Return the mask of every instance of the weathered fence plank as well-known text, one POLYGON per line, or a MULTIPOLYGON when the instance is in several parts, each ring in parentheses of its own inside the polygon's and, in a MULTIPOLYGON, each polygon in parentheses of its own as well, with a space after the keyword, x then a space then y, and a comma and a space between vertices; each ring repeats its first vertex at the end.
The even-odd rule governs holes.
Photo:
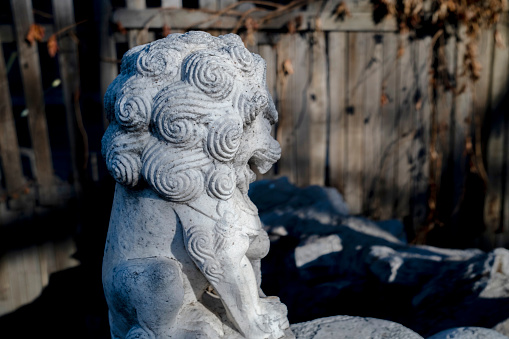
POLYGON ((297 150, 296 145, 300 145, 301 141, 297 139, 295 130, 299 122, 299 117, 306 113, 305 99, 306 87, 308 79, 308 69, 309 65, 308 48, 307 40, 298 34, 291 34, 282 37, 277 46, 278 78, 278 84, 277 93, 279 108, 279 121, 278 125, 277 136, 282 148, 282 156, 279 162, 279 174, 283 176, 287 176, 291 182, 297 183, 297 150))
POLYGON ((415 232, 418 233, 423 226, 426 220, 428 212, 429 168, 429 151, 431 120, 430 89, 429 77, 431 66, 431 38, 426 38, 416 42, 418 49, 416 108, 415 122, 417 133, 414 140, 413 153, 416 167, 413 176, 413 183, 411 203, 412 205, 411 214, 415 232))
MULTIPOLYGON (((505 171, 503 175, 505 181, 504 194, 504 203, 502 207, 503 211, 502 218, 501 230, 503 233, 499 235, 497 241, 499 246, 509 247, 509 116, 508 112, 509 100, 509 75, 506 76, 505 88, 505 92, 501 92, 505 97, 502 112, 505 110, 504 118, 505 116, 504 126, 505 130, 504 147, 504 165, 505 171)), ((506 72, 507 75, 509 68, 509 14, 507 11, 504 17, 500 24, 500 30, 505 48, 505 68, 503 64, 498 65, 494 63, 493 73, 499 72, 501 73, 506 72)))
POLYGON ((26 285, 26 289, 24 297, 26 303, 36 298, 40 293, 43 287, 42 283, 37 246, 34 245, 30 247, 23 250, 22 253, 23 268, 24 278, 26 285))
POLYGON ((161 6, 164 8, 172 7, 173 8, 178 8, 182 7, 182 0, 161 0, 161 6))
MULTIPOLYGON (((128 45, 130 49, 138 45, 147 43, 149 40, 146 31, 142 29, 140 30, 136 29, 128 30, 128 45)), ((146 8, 146 0, 126 0, 126 4, 127 8, 135 10, 142 10, 146 8)))
POLYGON ((0 39, 0 148, 1 172, 4 177, 7 193, 9 196, 20 193, 25 185, 22 169, 17 136, 12 109, 6 67, 3 54, 2 42, 0 39))
MULTIPOLYGON (((100 80, 101 102, 104 102, 104 96, 110 83, 114 80, 118 73, 117 57, 115 40, 110 28, 110 18, 112 9, 110 1, 100 1, 96 2, 96 11, 99 11, 100 17, 99 31, 100 35, 99 40, 100 38, 100 80)), ((103 126, 105 130, 108 126, 108 122, 103 105, 103 126)))
POLYGON ((397 145, 398 141, 397 136, 397 110, 398 96, 397 85, 399 77, 398 48, 398 36, 395 34, 386 34, 383 39, 383 76, 381 85, 382 91, 380 98, 381 104, 381 127, 383 135, 381 143, 380 175, 378 179, 378 187, 376 193, 376 197, 372 209, 374 217, 382 219, 394 218, 394 207, 396 196, 395 184, 397 145))
POLYGON ((376 186, 380 178, 381 142, 383 137, 381 129, 380 100, 382 93, 382 84, 383 70, 382 66, 383 58, 383 47, 380 34, 366 33, 361 38, 367 40, 366 53, 366 64, 364 81, 365 91, 364 130, 364 175, 363 212, 365 213, 369 211, 375 197, 376 186))
POLYGON ((199 0, 199 8, 211 10, 217 10, 218 8, 218 0, 199 0))
POLYGON ((327 140, 327 64, 325 40, 325 34, 321 32, 308 33, 312 44, 310 56, 309 77, 309 82, 306 93, 306 100, 307 104, 306 111, 303 121, 299 127, 309 125, 309 130, 302 137, 298 134, 297 138, 299 141, 299 150, 303 145, 307 145, 307 152, 297 152, 298 156, 303 158, 298 160, 298 164, 303 163, 303 167, 307 169, 301 172, 301 166, 299 166, 298 181, 300 185, 325 185, 325 168, 327 140))
POLYGON ((49 277, 51 273, 57 271, 55 257, 54 243, 48 242, 39 246, 38 250, 39 258, 39 263, 41 275, 41 282, 43 287, 49 283, 49 277))
POLYGON ((13 300, 11 290, 9 275, 9 265, 8 256, 5 254, 1 254, 0 257, 0 315, 9 312, 13 307, 13 300))
POLYGON ((504 208, 504 196, 503 177, 508 174, 503 170, 508 167, 504 156, 507 149, 505 143, 506 138, 504 124, 507 124, 507 107, 503 97, 507 95, 508 82, 507 71, 509 63, 509 29, 506 19, 497 25, 497 29, 504 38, 505 48, 495 48, 494 53, 492 70, 491 95, 490 129, 487 146, 487 169, 489 182, 488 183, 485 207, 485 222, 488 233, 489 240, 492 245, 498 246, 502 245, 503 237, 504 218, 507 218, 504 208))
POLYGON ((364 82, 366 75, 367 66, 369 62, 366 58, 367 39, 369 35, 364 33, 350 32, 348 35, 348 70, 347 104, 345 120, 346 130, 347 135, 346 142, 346 165, 347 167, 345 175, 345 199, 349 206, 352 214, 357 214, 362 213, 364 195, 363 194, 364 180, 363 176, 364 160, 364 131, 365 87, 364 82))
MULTIPOLYGON (((473 88, 469 84, 468 74, 465 74, 463 67, 463 60, 467 46, 466 46, 466 27, 461 29, 459 34, 460 38, 457 42, 456 51, 456 63, 455 76, 457 89, 454 98, 454 107, 452 123, 451 125, 453 142, 451 163, 454 167, 453 172, 452 203, 452 218, 451 227, 458 227, 457 220, 459 209, 464 196, 464 192, 468 167, 468 155, 467 144, 470 140, 470 125, 472 110, 472 92, 473 88)), ((458 228, 455 232, 460 232, 458 228)))
POLYGON ((330 32, 328 36, 329 41, 328 60, 329 73, 328 86, 329 90, 328 92, 330 112, 329 131, 329 175, 330 185, 337 188, 342 193, 344 193, 345 185, 346 161, 346 135, 345 131, 346 111, 346 99, 347 77, 345 76, 347 68, 347 33, 343 32, 330 32))
POLYGON ((80 172, 78 168, 80 162, 82 168, 86 163, 87 159, 84 158, 78 161, 76 136, 77 132, 77 117, 77 113, 75 109, 76 101, 79 97, 80 85, 79 68, 77 47, 70 34, 73 34, 74 28, 68 28, 75 24, 73 0, 52 0, 54 17, 55 31, 70 30, 58 37, 59 53, 58 53, 63 92, 63 100, 65 105, 67 129, 71 158, 71 166, 73 177, 73 183, 76 193, 81 192, 80 183, 80 172))
POLYGON ((413 141, 416 135, 415 122, 416 107, 415 96, 417 88, 417 46, 410 43, 407 36, 401 35, 399 43, 402 50, 399 60, 399 71, 397 121, 398 129, 396 190, 397 194, 396 215, 406 218, 410 217, 410 201, 412 194, 412 172, 415 167, 413 156, 413 141))
MULTIPOLYGON (((277 98, 276 94, 277 90, 277 59, 275 46, 271 45, 260 45, 259 50, 260 56, 265 60, 266 64, 266 81, 268 90, 272 97, 275 104, 277 105, 277 98)), ((275 174, 277 164, 275 165, 267 173, 262 176, 262 178, 273 178, 275 174)), ((272 129, 271 133, 273 137, 276 137, 275 133, 277 124, 272 129)))
POLYGON ((53 168, 47 126, 44 99, 41 78, 41 74, 37 44, 30 45, 25 41, 25 37, 33 21, 32 5, 30 0, 11 0, 11 4, 16 30, 16 38, 19 56, 19 61, 23 84, 26 106, 29 112, 28 116, 30 132, 35 158, 37 184, 39 185, 39 199, 42 204, 53 203, 55 199, 52 187, 53 183, 53 168))

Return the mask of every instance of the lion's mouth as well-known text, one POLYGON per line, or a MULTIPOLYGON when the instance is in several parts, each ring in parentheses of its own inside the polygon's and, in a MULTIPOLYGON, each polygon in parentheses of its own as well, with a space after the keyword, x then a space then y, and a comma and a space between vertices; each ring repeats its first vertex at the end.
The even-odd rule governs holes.
POLYGON ((274 140, 271 144, 269 148, 265 150, 256 150, 253 154, 249 161, 249 163, 255 166, 261 174, 265 174, 269 171, 273 164, 279 160, 281 155, 281 148, 278 142, 274 140))

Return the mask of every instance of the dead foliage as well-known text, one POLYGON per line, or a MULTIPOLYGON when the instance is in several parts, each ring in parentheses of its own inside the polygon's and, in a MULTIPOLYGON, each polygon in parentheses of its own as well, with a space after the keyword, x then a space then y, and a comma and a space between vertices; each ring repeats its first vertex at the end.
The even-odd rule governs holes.
POLYGON ((45 29, 43 26, 36 24, 32 24, 29 29, 28 33, 27 33, 25 38, 28 43, 32 46, 35 41, 39 42, 42 42, 45 34, 45 29))

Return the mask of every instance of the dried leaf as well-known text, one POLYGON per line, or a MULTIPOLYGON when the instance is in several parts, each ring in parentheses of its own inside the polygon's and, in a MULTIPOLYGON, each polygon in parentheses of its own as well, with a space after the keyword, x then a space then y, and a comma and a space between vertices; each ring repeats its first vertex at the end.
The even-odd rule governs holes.
POLYGON ((165 24, 164 25, 162 29, 162 33, 163 37, 165 37, 169 35, 170 33, 171 35, 171 27, 169 25, 165 24))
POLYGON ((252 18, 253 17, 248 17, 245 22, 246 31, 247 31, 246 37, 244 42, 248 45, 253 46, 256 44, 256 38, 255 33, 259 26, 257 21, 252 18))
POLYGON ((283 63, 283 71, 285 74, 286 75, 290 75, 294 73, 294 71, 292 63, 290 59, 286 59, 283 63))
POLYGON ((289 34, 294 34, 296 31, 296 26, 294 20, 290 20, 287 24, 287 29, 289 34))
POLYGON ((47 43, 48 55, 49 53, 50 57, 54 57, 58 51, 58 44, 57 42, 56 35, 54 34, 50 36, 47 43))
POLYGON ((32 24, 30 27, 28 32, 26 36, 26 40, 32 45, 35 41, 42 42, 43 39, 45 34, 45 28, 40 25, 36 24, 32 24))
POLYGON ((405 51, 405 49, 403 45, 401 43, 398 47, 397 56, 398 59, 402 57, 404 55, 405 51))
POLYGON ((350 17, 351 15, 349 10, 344 1, 341 1, 336 8, 334 12, 334 16, 336 16, 336 18, 342 19, 346 17, 350 17))
POLYGON ((417 111, 420 111, 422 107, 422 98, 419 98, 415 104, 415 107, 417 111))
POLYGON ((295 19, 295 24, 297 28, 300 28, 303 22, 303 17, 302 15, 298 15, 295 19))
POLYGON ((127 30, 126 29, 122 24, 121 22, 116 22, 116 30, 122 34, 122 35, 126 35, 127 34, 127 30))
POLYGON ((506 48, 506 47, 502 34, 501 35, 500 31, 496 30, 495 33, 495 43, 498 48, 502 49, 506 48))
POLYGON ((322 21, 320 17, 316 17, 315 22, 315 30, 318 32, 322 32, 323 28, 322 21))

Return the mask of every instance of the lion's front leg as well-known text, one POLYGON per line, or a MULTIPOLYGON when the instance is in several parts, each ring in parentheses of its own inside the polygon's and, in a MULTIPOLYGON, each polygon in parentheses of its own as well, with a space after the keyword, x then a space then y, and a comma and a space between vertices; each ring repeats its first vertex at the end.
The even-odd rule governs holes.
POLYGON ((219 222, 203 216, 190 215, 183 210, 179 214, 184 231, 184 239, 188 253, 195 263, 212 285, 220 297, 230 319, 245 338, 279 338, 285 335, 283 330, 286 325, 286 310, 275 304, 275 300, 264 300, 259 298, 257 279, 250 261, 246 255, 250 245, 250 238, 238 226, 233 223, 233 215, 227 211, 219 222))

